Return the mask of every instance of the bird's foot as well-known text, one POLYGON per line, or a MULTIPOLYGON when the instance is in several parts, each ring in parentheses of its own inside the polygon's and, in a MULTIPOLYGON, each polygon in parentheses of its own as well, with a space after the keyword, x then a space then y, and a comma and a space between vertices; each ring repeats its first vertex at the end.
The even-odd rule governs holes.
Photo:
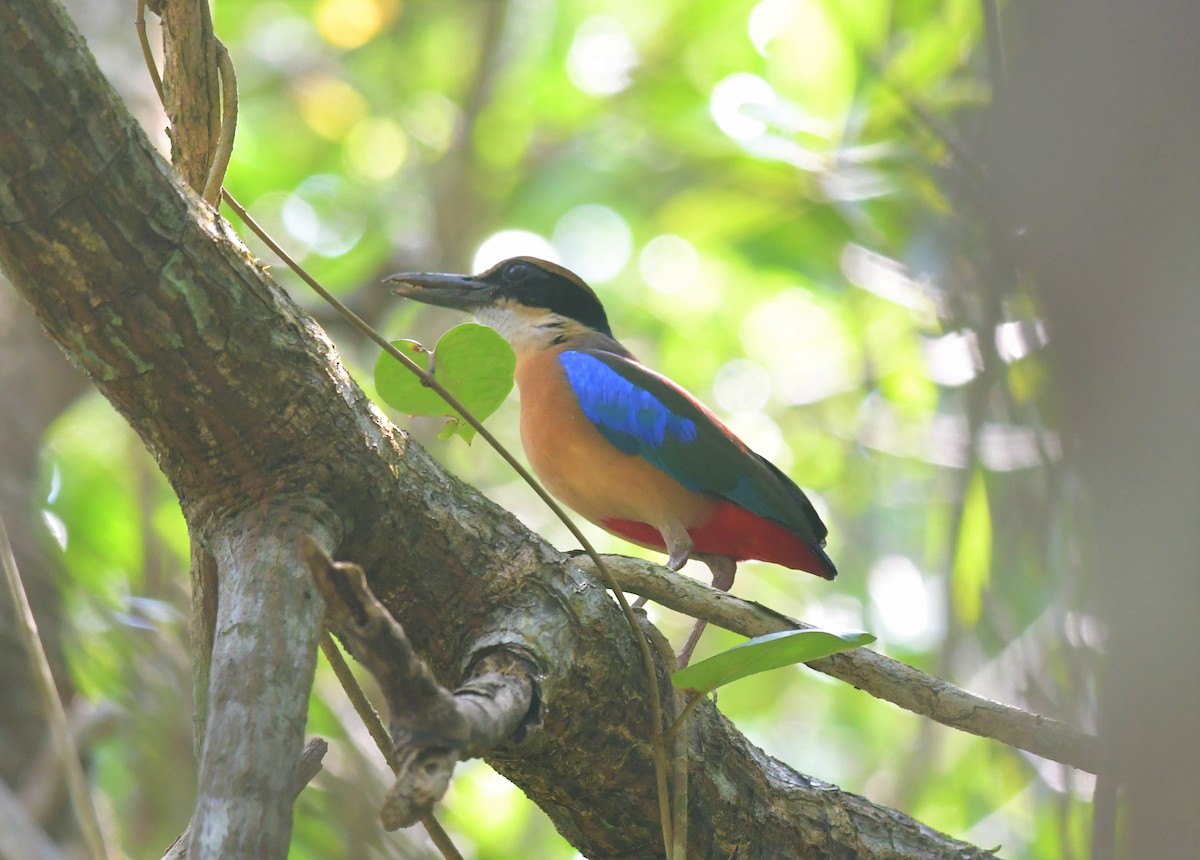
POLYGON ((672 570, 679 571, 686 563, 691 556, 690 547, 687 551, 678 553, 672 552, 669 556, 667 562, 667 567, 672 570))
POLYGON ((679 571, 692 555, 693 547, 692 539, 685 528, 680 525, 671 525, 665 528, 660 528, 668 554, 667 566, 674 571, 679 571))
POLYGON ((735 578, 737 563, 732 557, 711 555, 703 558, 712 573, 712 587, 723 592, 728 592, 732 586, 735 578))

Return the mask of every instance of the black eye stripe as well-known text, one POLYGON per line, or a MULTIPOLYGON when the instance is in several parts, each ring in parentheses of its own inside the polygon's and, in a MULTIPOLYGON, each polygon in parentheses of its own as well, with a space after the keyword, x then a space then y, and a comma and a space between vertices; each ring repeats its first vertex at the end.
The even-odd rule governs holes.
POLYGON ((512 259, 477 277, 499 287, 497 297, 509 298, 526 307, 546 309, 555 314, 571 319, 612 337, 603 305, 591 290, 563 274, 544 268, 528 260, 512 259))

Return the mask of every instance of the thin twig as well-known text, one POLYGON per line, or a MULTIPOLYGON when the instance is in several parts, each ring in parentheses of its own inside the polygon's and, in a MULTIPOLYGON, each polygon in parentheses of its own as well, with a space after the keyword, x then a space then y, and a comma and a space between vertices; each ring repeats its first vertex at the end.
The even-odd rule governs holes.
MULTIPOLYGON (((321 650, 355 710, 394 774, 397 770, 393 757, 391 739, 378 713, 371 704, 350 669, 328 630, 322 634, 320 642, 321 650)), ((434 844, 446 860, 464 860, 450 837, 430 812, 421 817, 421 822, 434 844)))
POLYGON ((679 712, 667 733, 669 738, 676 738, 682 734, 688 718, 698 705, 702 701, 707 698, 708 693, 697 693, 687 699, 684 706, 679 712))
POLYGON ((235 70, 229 52, 220 40, 214 37, 217 61, 222 87, 222 114, 218 143, 202 195, 204 200, 215 207, 219 204, 220 192, 231 159, 236 130, 238 111, 238 94, 235 70))
POLYGON ((150 75, 161 105, 165 106, 165 96, 162 78, 156 64, 146 30, 145 15, 146 0, 138 0, 135 24, 145 63, 150 75))
POLYGON ((44 715, 66 777, 69 797, 89 854, 95 860, 105 860, 113 856, 105 843, 97 815, 74 741, 68 729, 66 716, 55 686, 50 668, 20 576, 4 522, 0 516, 0 562, 20 633, 26 647, 31 672, 42 701, 44 715))
MULTIPOLYGON (((687 857, 688 815, 688 741, 686 729, 672 734, 668 731, 668 737, 673 741, 674 793, 672 799, 673 812, 672 831, 674 839, 673 856, 681 860, 687 857)), ((685 706, 672 726, 672 731, 677 725, 685 727, 689 709, 685 706)), ((684 691, 676 691, 672 697, 676 712, 680 711, 679 704, 686 695, 684 691)))
POLYGON ((668 771, 661 695, 658 687, 656 664, 647 638, 613 574, 573 520, 505 446, 431 374, 413 361, 329 292, 275 242, 226 189, 222 189, 223 198, 245 224, 311 288, 351 324, 420 379, 423 384, 434 391, 477 432, 534 491, 568 529, 595 564, 598 573, 618 602, 641 654, 646 676, 651 714, 651 743, 660 807, 660 818, 668 860, 672 860, 671 815, 667 777, 668 771))

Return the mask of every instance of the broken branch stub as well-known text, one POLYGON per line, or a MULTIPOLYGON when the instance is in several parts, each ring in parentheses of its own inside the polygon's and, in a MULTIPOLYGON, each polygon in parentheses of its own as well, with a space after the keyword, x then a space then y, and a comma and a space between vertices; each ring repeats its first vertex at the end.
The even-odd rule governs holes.
POLYGON ((328 608, 327 623, 336 631, 351 654, 377 679, 388 705, 392 765, 397 780, 387 794, 380 818, 390 831, 417 823, 445 793, 456 762, 482 755, 507 739, 521 740, 535 712, 537 669, 527 657, 503 646, 482 649, 471 662, 461 686, 452 692, 439 684, 423 660, 414 651, 402 627, 371 593, 361 566, 331 561, 314 541, 306 540, 302 552, 328 608))

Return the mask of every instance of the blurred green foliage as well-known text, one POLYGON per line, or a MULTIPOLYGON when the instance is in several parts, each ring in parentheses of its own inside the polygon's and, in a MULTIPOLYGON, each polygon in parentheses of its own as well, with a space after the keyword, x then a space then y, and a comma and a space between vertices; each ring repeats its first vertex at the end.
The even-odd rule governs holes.
MULTIPOLYGON (((1047 336, 1035 303, 1005 255, 1006 238, 990 218, 986 170, 970 154, 989 90, 980 4, 966 0, 743 0, 697 4, 680 0, 407 2, 400 0, 250 0, 215 4, 215 26, 238 66, 242 111, 227 186, 311 270, 386 334, 433 342, 458 316, 392 299, 381 278, 397 270, 473 272, 516 252, 555 257, 597 287, 618 336, 647 362, 708 401, 746 440, 808 489, 831 529, 829 549, 843 574, 834 584, 764 565, 745 564, 737 593, 819 625, 873 630, 880 650, 984 694, 1089 728, 1094 622, 1076 611, 1071 482, 1047 413, 1048 377, 1038 353, 1047 336)), ((126 717, 92 760, 124 848, 131 857, 157 857, 188 820, 193 780, 187 641, 187 536, 172 495, 130 431, 93 395, 63 416, 45 442, 46 515, 63 547, 74 673, 83 693, 120 704, 126 717)), ((798 667, 749 678, 721 694, 720 706, 754 741, 795 767, 1010 857, 1072 858, 1085 850, 1091 779, 987 741, 946 730, 798 667)), ((432 857, 420 833, 382 834, 376 820, 387 774, 323 666, 314 693, 309 730, 332 741, 325 772, 298 801, 292 857, 432 857)), ((573 857, 539 810, 484 764, 462 766, 440 815, 469 858, 573 857)), ((440 458, 562 548, 573 548, 568 534, 487 448, 437 440, 440 420, 396 418, 440 458)), ((328 328, 357 379, 369 388, 376 354, 278 265, 274 272, 328 328)), ((512 399, 491 419, 497 435, 518 447, 512 399)), ((651 606, 651 615, 678 642, 689 622, 651 606)), ((589 527, 588 535, 605 551, 642 552, 589 527)), ((699 656, 736 643, 736 636, 711 630, 699 656)), ((140 62, 128 27, 123 65, 140 62)))

